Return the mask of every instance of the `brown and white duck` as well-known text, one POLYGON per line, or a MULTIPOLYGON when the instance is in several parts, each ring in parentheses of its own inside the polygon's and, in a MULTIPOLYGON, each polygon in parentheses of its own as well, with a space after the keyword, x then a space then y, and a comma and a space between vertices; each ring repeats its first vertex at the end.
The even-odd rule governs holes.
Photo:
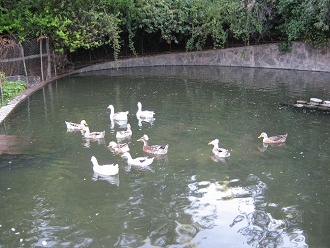
POLYGON ((263 138, 263 143, 268 144, 273 144, 284 143, 286 141, 288 134, 280 135, 279 135, 268 137, 267 133, 263 132, 257 137, 259 138, 263 138))
POLYGON ((143 142, 143 151, 147 153, 156 154, 162 155, 167 154, 169 145, 168 144, 164 145, 153 145, 149 146, 148 143, 149 138, 148 135, 144 134, 141 138, 137 140, 143 142))

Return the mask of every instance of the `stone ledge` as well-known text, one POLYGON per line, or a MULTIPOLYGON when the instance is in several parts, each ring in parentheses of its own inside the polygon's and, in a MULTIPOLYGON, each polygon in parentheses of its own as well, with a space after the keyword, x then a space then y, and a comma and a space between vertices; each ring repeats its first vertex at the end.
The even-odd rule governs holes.
POLYGON ((330 46, 323 49, 315 49, 306 43, 298 42, 292 42, 292 52, 282 52, 278 50, 277 44, 271 44, 243 47, 213 50, 190 52, 185 52, 173 54, 164 54, 147 57, 139 57, 116 61, 107 62, 85 67, 75 71, 74 73, 78 73, 99 70, 136 67, 157 66, 176 66, 199 65, 226 66, 231 66, 259 68, 284 69, 300 70, 315 71, 330 72, 330 46))

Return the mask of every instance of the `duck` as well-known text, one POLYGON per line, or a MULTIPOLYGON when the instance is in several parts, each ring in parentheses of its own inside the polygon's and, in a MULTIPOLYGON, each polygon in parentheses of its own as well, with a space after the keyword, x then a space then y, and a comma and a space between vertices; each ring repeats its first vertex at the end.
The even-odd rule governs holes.
POLYGON ((115 141, 110 141, 112 142, 109 142, 108 148, 111 148, 109 149, 116 153, 124 153, 130 151, 129 147, 127 143, 122 143, 122 144, 114 142, 115 141))
POLYGON ((128 116, 127 118, 129 111, 121 112, 116 112, 115 114, 114 110, 114 106, 112 105, 108 105, 110 106, 106 107, 110 109, 110 118, 111 120, 120 121, 124 121, 126 120, 127 122, 128 116))
POLYGON ((149 138, 148 135, 144 134, 141 138, 137 140, 143 142, 143 151, 147 153, 156 154, 162 155, 167 154, 168 150, 168 144, 166 145, 154 145, 148 146, 148 142, 149 138))
POLYGON ((230 154, 229 150, 228 150, 224 148, 219 148, 219 139, 215 139, 211 141, 207 144, 209 145, 213 145, 214 146, 212 150, 213 154, 220 158, 222 158, 229 157, 230 155, 230 154))
POLYGON ((142 106, 141 102, 138 102, 137 107, 138 105, 138 110, 136 114, 137 118, 140 119, 152 119, 155 113, 153 112, 155 111, 151 111, 147 110, 142 111, 142 106))
POLYGON ((90 130, 88 126, 85 129, 84 137, 86 138, 95 139, 101 139, 105 137, 105 131, 101 132, 90 132, 90 130))
POLYGON ((119 168, 118 164, 111 164, 99 165, 97 160, 94 155, 93 157, 92 155, 91 160, 92 164, 93 162, 93 171, 101 175, 112 176, 118 174, 119 170, 119 168))
POLYGON ((71 130, 75 130, 84 131, 85 129, 88 125, 86 121, 84 120, 83 120, 79 123, 81 124, 77 123, 69 122, 65 121, 67 128, 67 129, 71 130))
POLYGON ((121 140, 130 138, 132 135, 131 125, 129 124, 127 124, 127 130, 119 131, 117 131, 116 136, 117 140, 121 140))
POLYGON ((286 140, 288 135, 287 133, 283 135, 279 135, 268 137, 267 133, 263 132, 257 137, 259 138, 263 138, 263 143, 268 144, 273 144, 284 143, 286 140))
POLYGON ((130 165, 134 165, 144 167, 144 166, 148 166, 153 162, 154 158, 155 157, 150 158, 146 157, 138 157, 133 159, 131 156, 132 155, 128 152, 126 152, 120 157, 127 158, 127 163, 130 165))

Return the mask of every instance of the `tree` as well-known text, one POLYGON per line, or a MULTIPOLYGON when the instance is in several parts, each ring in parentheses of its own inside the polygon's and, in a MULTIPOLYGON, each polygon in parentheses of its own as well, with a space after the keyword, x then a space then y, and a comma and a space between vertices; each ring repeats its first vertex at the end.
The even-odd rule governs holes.
POLYGON ((281 32, 289 41, 298 40, 302 40, 310 43, 317 46, 321 46, 329 42, 330 34, 329 36, 330 14, 330 0, 279 0, 278 8, 278 12, 281 17, 280 20, 280 24, 278 28, 281 32))
POLYGON ((38 0, 35 1, 24 0, 20 1, 12 1, 9 5, 7 1, 0 10, 2 14, 0 21, 1 26, 0 33, 8 32, 16 34, 21 41, 28 37, 38 37, 41 35, 49 36, 58 52, 63 52, 66 50, 73 51, 79 48, 85 48, 89 49, 100 46, 104 44, 111 44, 114 49, 114 55, 116 59, 120 50, 120 30, 119 26, 120 20, 113 14, 107 12, 107 1, 87 1, 79 0, 75 1, 65 0, 61 1, 53 0, 46 1, 38 0))

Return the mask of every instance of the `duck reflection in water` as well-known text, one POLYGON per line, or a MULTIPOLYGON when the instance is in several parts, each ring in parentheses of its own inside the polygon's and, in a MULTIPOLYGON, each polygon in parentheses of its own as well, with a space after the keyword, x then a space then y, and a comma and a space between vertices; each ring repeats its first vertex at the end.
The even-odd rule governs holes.
POLYGON ((100 145, 105 145, 106 143, 105 144, 105 140, 104 138, 98 139, 87 138, 83 138, 84 143, 83 141, 82 145, 86 148, 90 148, 90 143, 93 142, 97 142, 99 146, 100 145))
POLYGON ((128 124, 127 120, 116 120, 110 119, 110 129, 114 129, 115 128, 115 124, 116 125, 121 128, 127 128, 127 124, 128 124))
POLYGON ((155 119, 156 118, 150 117, 152 118, 148 117, 149 118, 143 117, 137 117, 138 122, 138 126, 141 128, 143 126, 143 122, 146 123, 147 123, 151 126, 153 126, 155 119))
POLYGON ((168 162, 168 155, 166 154, 153 154, 145 153, 145 155, 151 156, 155 158, 157 160, 165 160, 163 161, 168 162))
POLYGON ((269 144, 263 143, 263 147, 257 147, 260 152, 265 152, 268 148, 269 147, 283 147, 287 144, 285 143, 269 144))
POLYGON ((213 155, 210 155, 211 160, 212 160, 217 163, 220 162, 225 163, 223 164, 228 165, 229 161, 230 158, 228 157, 219 157, 215 155, 211 154, 213 155))
POLYGON ((119 174, 114 175, 110 176, 101 175, 101 174, 94 172, 93 177, 92 175, 92 180, 95 181, 102 180, 100 181, 105 181, 109 183, 114 185, 119 186, 120 181, 119 178, 119 174))
POLYGON ((137 170, 144 171, 149 171, 153 173, 155 172, 155 169, 148 165, 149 166, 145 166, 137 165, 127 164, 124 169, 126 172, 130 172, 132 168, 132 167, 137 170))

